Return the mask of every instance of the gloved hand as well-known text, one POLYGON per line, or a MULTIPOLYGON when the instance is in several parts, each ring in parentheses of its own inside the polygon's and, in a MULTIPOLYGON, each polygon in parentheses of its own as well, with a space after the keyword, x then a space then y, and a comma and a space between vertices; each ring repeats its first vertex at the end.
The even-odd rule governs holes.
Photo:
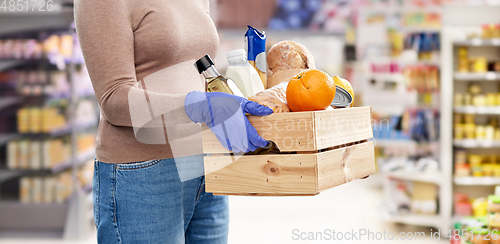
POLYGON ((185 111, 188 117, 195 123, 205 123, 217 137, 220 143, 227 149, 237 153, 241 152, 245 153, 250 151, 254 151, 258 148, 267 146, 268 142, 258 135, 256 130, 249 122, 244 113, 261 116, 273 114, 272 109, 241 97, 232 95, 226 93, 214 92, 209 93, 194 91, 187 94, 185 101, 185 111))

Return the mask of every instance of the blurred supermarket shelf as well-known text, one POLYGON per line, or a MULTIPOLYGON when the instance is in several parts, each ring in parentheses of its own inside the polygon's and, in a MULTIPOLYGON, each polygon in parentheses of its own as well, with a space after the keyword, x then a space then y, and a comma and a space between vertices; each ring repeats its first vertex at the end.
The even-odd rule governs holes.
POLYGON ((372 78, 372 79, 383 82, 394 82, 396 83, 403 82, 405 78, 403 74, 401 73, 374 73, 369 76, 372 78))
POLYGON ((454 112, 458 113, 471 114, 483 114, 500 115, 500 106, 458 106, 454 108, 454 112))
POLYGON ((389 172, 385 173, 387 177, 403 180, 414 181, 422 182, 431 183, 438 185, 442 184, 442 177, 440 172, 410 172, 400 171, 397 171, 393 172, 389 172))
POLYGON ((27 137, 35 137, 46 136, 57 137, 69 134, 71 131, 71 127, 69 125, 56 129, 49 131, 51 132, 32 133, 21 133, 22 136, 27 137))
POLYGON ((381 216, 383 220, 390 222, 406 224, 412 225, 423 226, 431 226, 435 227, 440 228, 442 223, 442 219, 440 215, 427 215, 413 214, 409 214, 393 215, 387 212, 386 210, 382 209, 381 212, 381 216))
POLYGON ((97 126, 98 122, 97 120, 92 120, 94 121, 80 121, 74 124, 76 125, 72 127, 68 125, 64 127, 56 129, 46 133, 21 133, 22 136, 30 137, 43 136, 49 135, 52 137, 57 137, 65 135, 71 133, 73 127, 76 131, 80 131, 97 126))
POLYGON ((22 176, 44 176, 49 175, 56 174, 71 168, 73 166, 77 167, 82 165, 86 163, 95 157, 95 150, 96 149, 92 148, 88 150, 77 155, 75 159, 70 159, 50 169, 0 169, 0 183, 10 179, 22 176))
POLYGON ((76 131, 80 131, 97 126, 98 124, 98 120, 96 119, 92 119, 94 120, 80 121, 76 122, 74 128, 76 131))
POLYGON ((438 26, 407 26, 409 27, 404 27, 403 31, 406 32, 439 32, 441 28, 438 26))
POLYGON ((467 139, 459 140, 455 139, 452 144, 457 147, 468 148, 493 148, 500 147, 500 141, 498 140, 483 140, 467 139))
POLYGON ((454 183, 457 185, 500 185, 500 177, 456 177, 455 175, 454 179, 454 183))
POLYGON ((416 146, 417 143, 416 142, 412 140, 398 139, 374 139, 375 145, 375 146, 382 147, 401 147, 416 146))
POLYGON ((488 39, 474 38, 474 39, 459 41, 455 41, 454 44, 456 46, 500 46, 500 39, 488 39))
POLYGON ((26 169, 1 169, 0 172, 0 183, 1 183, 10 179, 15 178, 22 176, 47 176, 51 174, 51 170, 49 169, 38 170, 26 169))
POLYGON ((8 143, 9 141, 14 140, 22 136, 20 135, 22 134, 13 133, 9 133, 7 134, 0 134, 0 146, 2 146, 8 143))
POLYGON ((454 76, 455 80, 460 81, 474 81, 493 80, 500 80, 500 72, 494 72, 474 73, 458 73, 458 72, 454 74, 454 76))
POLYGON ((0 110, 4 109, 5 108, 18 103, 22 101, 22 98, 18 97, 2 97, 4 98, 0 98, 0 110))
POLYGON ((52 173, 56 174, 70 168, 74 165, 78 167, 79 166, 84 164, 95 157, 95 150, 96 149, 92 148, 84 152, 78 154, 75 159, 70 159, 52 168, 51 171, 52 173))
POLYGON ((440 143, 435 141, 431 142, 418 142, 414 140, 400 139, 378 139, 374 138, 375 146, 382 147, 414 147, 423 145, 436 146, 440 143))
POLYGON ((10 69, 14 67, 23 63, 25 61, 21 60, 0 60, 0 72, 10 69))
MULTIPOLYGON (((67 135, 71 133, 72 128, 74 128, 76 132, 77 131, 81 131, 90 128, 96 127, 98 123, 96 119, 92 121, 80 121, 76 123, 74 127, 72 127, 68 125, 61 128, 56 129, 49 132, 33 133, 22 133, 18 134, 19 136, 28 137, 35 137, 46 136, 57 137, 67 135)), ((0 133, 0 145, 2 145, 3 137, 2 133, 1 135, 0 133)), ((4 134, 5 137, 8 134, 4 134)))

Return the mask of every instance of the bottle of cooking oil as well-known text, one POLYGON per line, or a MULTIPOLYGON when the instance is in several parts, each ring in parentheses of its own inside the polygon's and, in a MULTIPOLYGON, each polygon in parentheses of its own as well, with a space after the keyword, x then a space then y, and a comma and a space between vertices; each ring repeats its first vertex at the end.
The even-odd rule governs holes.
POLYGON ((205 77, 207 84, 207 92, 222 92, 242 97, 244 97, 243 93, 239 90, 234 81, 223 76, 219 73, 215 67, 213 62, 209 55, 206 55, 197 61, 196 60, 195 66, 200 74, 201 74, 205 77))

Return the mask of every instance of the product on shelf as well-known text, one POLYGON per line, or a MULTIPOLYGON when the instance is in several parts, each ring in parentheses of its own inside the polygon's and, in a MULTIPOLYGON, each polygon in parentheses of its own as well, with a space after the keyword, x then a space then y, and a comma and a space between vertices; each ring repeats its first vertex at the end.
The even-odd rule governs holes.
POLYGON ((487 207, 488 203, 487 198, 483 197, 480 197, 473 200, 472 203, 473 216, 477 218, 479 217, 483 217, 487 216, 487 207))
POLYGON ((404 49, 408 50, 412 50, 417 52, 417 57, 419 61, 437 62, 439 59, 440 46, 440 42, 439 33, 417 32, 415 33, 411 33, 407 35, 404 41, 404 49))
POLYGON ((415 181, 406 181, 395 179, 390 181, 388 185, 390 194, 388 196, 387 208, 391 214, 404 215, 409 213, 431 215, 437 214, 437 197, 438 187, 434 184, 415 181))
POLYGON ((454 102, 454 106, 500 106, 500 93, 496 93, 490 92, 483 95, 481 87, 478 83, 470 83, 468 89, 468 93, 465 94, 461 93, 455 93, 454 102))
POLYGON ((491 230, 487 229, 480 228, 476 228, 468 227, 467 230, 468 235, 464 238, 464 239, 466 243, 477 244, 490 244, 490 240, 491 230))
POLYGON ((19 199, 21 203, 32 203, 41 204, 62 203, 72 195, 73 191, 73 183, 72 176, 71 172, 65 172, 54 176, 40 177, 24 177, 20 178, 19 199))
POLYGON ((476 124, 474 114, 454 114, 454 138, 458 140, 467 139, 471 139, 493 141, 500 140, 500 128, 498 125, 498 119, 494 117, 488 117, 488 124, 476 124))
POLYGON ((49 107, 51 106, 42 108, 38 107, 27 107, 19 109, 17 113, 18 129, 18 133, 48 133, 59 129, 63 129, 67 127, 67 124, 65 116, 61 114, 56 107, 49 107))
POLYGON ((455 200, 454 207, 455 214, 461 216, 468 216, 472 215, 472 206, 467 194, 460 193, 456 193, 454 199, 455 200))
POLYGON ((411 65, 404 68, 403 72, 408 89, 414 89, 420 92, 434 92, 438 91, 439 87, 439 80, 438 67, 430 65, 411 65))
POLYGON ((488 228, 498 230, 500 230, 500 196, 494 195, 490 195, 488 198, 488 228))
POLYGON ((98 121, 96 107, 94 102, 90 100, 80 100, 77 105, 74 113, 75 117, 75 121, 77 121, 77 127, 85 127, 86 125, 90 125, 94 124, 98 121))
MULTIPOLYGON (((94 173, 94 160, 90 160, 82 166, 78 171, 77 176, 79 184, 85 188, 86 187, 90 188, 91 187, 94 173)), ((91 190, 89 189, 83 189, 86 190, 91 190)))
MULTIPOLYGON (((10 141, 7 145, 7 167, 11 169, 48 169, 56 166, 66 161, 70 158, 70 146, 61 139, 48 139, 44 140, 28 140, 10 141)), ((86 141, 82 141, 82 144, 85 149, 93 145, 90 138, 84 137, 86 141)), ((94 139, 95 135, 93 135, 94 139)))
POLYGON ((437 199, 438 189, 435 184, 430 183, 426 183, 415 181, 417 182, 413 182, 412 198, 411 209, 412 212, 418 214, 436 214, 437 210, 437 199))
POLYGON ((80 152, 85 152, 95 147, 95 145, 96 135, 91 133, 86 133, 78 135, 77 140, 77 151, 80 152))
POLYGON ((33 38, 29 39, 15 38, 10 38, 0 39, 0 59, 40 59, 44 57, 50 58, 56 56, 62 58, 62 61, 71 59, 73 52, 73 45, 74 41, 72 36, 68 34, 58 35, 54 34, 45 39, 41 39, 37 40, 33 38))
POLYGON ((471 72, 476 73, 484 73, 489 71, 493 71, 500 72, 500 60, 489 60, 485 57, 481 56, 475 57, 469 57, 468 47, 458 47, 457 51, 458 55, 457 66, 457 71, 461 73, 467 73, 471 72))
POLYGON ((462 150, 455 150, 455 177, 465 177, 469 176, 480 177, 500 177, 500 163, 498 160, 500 157, 500 155, 496 154, 468 154, 462 150))
POLYGON ((481 37, 485 39, 498 38, 500 38, 500 24, 485 24, 481 26, 482 30, 482 34, 481 37))

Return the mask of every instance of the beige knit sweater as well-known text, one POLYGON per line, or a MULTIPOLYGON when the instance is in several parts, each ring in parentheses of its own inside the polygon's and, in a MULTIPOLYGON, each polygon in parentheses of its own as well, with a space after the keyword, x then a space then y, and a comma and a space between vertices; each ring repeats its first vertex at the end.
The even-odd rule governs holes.
POLYGON ((208 0, 75 0, 75 20, 77 33, 101 111, 101 118, 98 130, 96 156, 97 160, 107 163, 124 163, 187 156, 202 153, 201 128, 199 124, 192 123, 186 115, 183 109, 185 95, 192 90, 204 91, 204 81, 193 65, 196 60, 207 54, 215 56, 219 42, 215 26, 209 15, 208 0))

